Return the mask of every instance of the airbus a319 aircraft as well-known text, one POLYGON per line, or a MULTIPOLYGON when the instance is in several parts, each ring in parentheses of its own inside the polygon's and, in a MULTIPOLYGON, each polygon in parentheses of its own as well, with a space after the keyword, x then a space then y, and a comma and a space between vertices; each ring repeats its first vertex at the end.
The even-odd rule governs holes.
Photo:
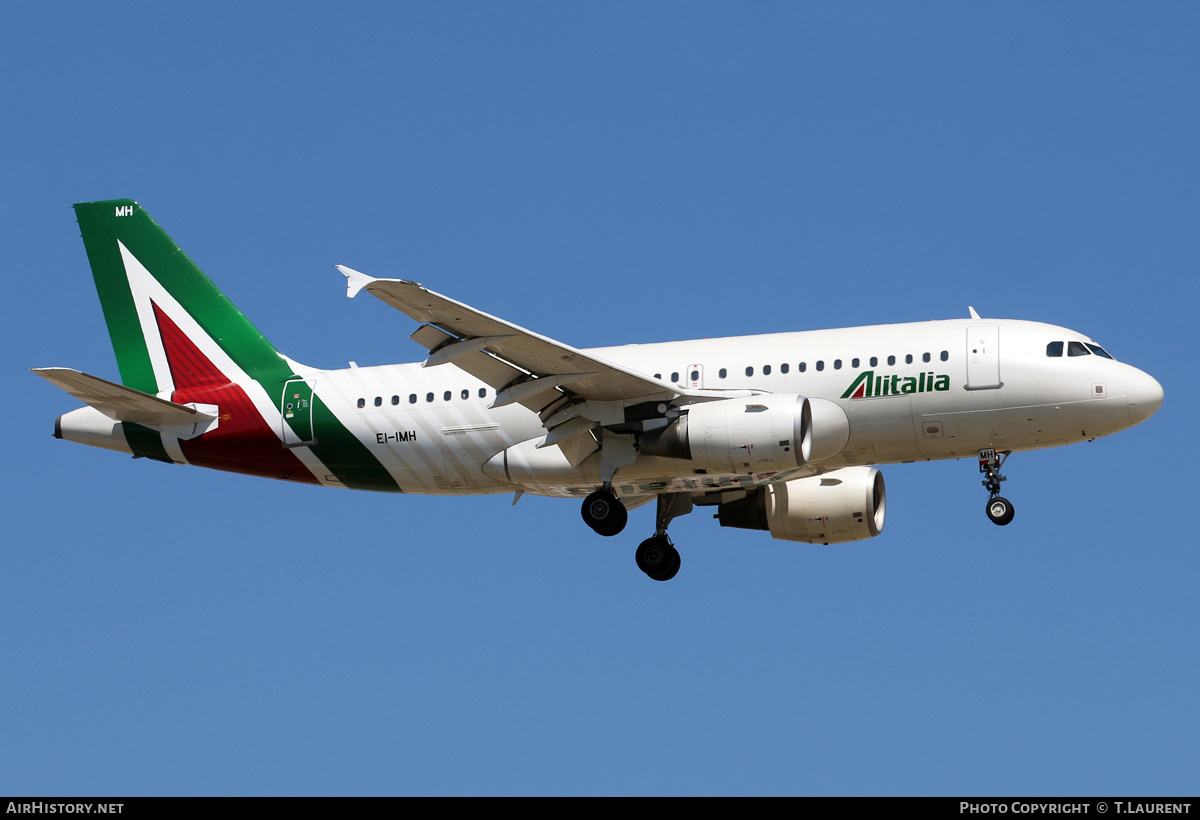
POLYGON ((885 484, 877 465, 976 456, 988 495, 985 514, 999 526, 1013 520, 1013 505, 1001 495, 1001 465, 1010 453, 1086 441, 1125 429, 1155 414, 1164 397, 1160 384, 1075 330, 1029 321, 981 318, 972 307, 966 319, 583 349, 552 340, 405 280, 375 278, 343 266, 350 298, 364 290, 420 323, 410 337, 429 351, 424 362, 333 370, 310 368, 280 354, 135 201, 119 200, 74 205, 121 375, 120 384, 63 367, 33 371, 88 405, 57 418, 54 436, 151 459, 312 484, 382 492, 445 494, 512 493, 581 498, 583 521, 598 534, 613 537, 625 528, 629 510, 655 501, 655 532, 636 549, 636 565, 655 581, 674 578, 681 560, 667 533, 669 522, 698 506, 712 508, 721 526, 768 531, 776 539, 827 545, 879 536, 885 522, 885 484))

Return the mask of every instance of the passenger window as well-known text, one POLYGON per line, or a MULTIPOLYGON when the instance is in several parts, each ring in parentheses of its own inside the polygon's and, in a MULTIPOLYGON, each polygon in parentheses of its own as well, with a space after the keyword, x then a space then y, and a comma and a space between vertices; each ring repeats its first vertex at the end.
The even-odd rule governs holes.
POLYGON ((1114 358, 1101 347, 1095 344, 1087 343, 1087 347, 1095 354, 1110 359, 1114 358))
POLYGON ((661 377, 661 373, 655 373, 653 377, 657 380, 661 380, 662 376, 661 377))
POLYGON ((434 401, 434 393, 430 392, 426 394, 426 401, 430 403, 434 401))
POLYGON ((853 358, 851 364, 851 366, 856 369, 860 367, 860 358, 853 358))
POLYGON ((948 360, 949 356, 948 351, 944 350, 940 352, 940 360, 944 362, 948 360))
POLYGON ((417 394, 410 394, 409 397, 409 404, 413 404, 417 403, 418 399, 417 394))
POLYGON ((747 367, 745 370, 745 375, 748 377, 752 377, 754 373, 754 368, 752 367, 747 367))
POLYGON ((834 368, 837 369, 841 369, 842 365, 842 360, 837 358, 834 362, 834 368))
POLYGON ((924 353, 922 358, 923 362, 927 363, 931 361, 931 354, 927 352, 925 353, 924 353))
POLYGON ((357 405, 359 409, 365 408, 366 402, 364 398, 359 398, 357 401, 357 405))
POLYGON ((1047 344, 1046 349, 1046 353, 1047 357, 1062 357, 1063 353, 1064 343, 1061 341, 1055 341, 1047 344))
POLYGON ((480 388, 478 392, 479 399, 480 398, 485 398, 486 396, 486 388, 480 388))
POLYGON ((887 359, 888 366, 894 366, 896 362, 896 357, 893 355, 889 355, 887 359))
POLYGON ((780 365, 780 370, 782 374, 788 374, 790 367, 788 363, 784 363, 780 365))
POLYGON ((671 383, 679 383, 679 372, 672 372, 671 377, 671 383))
POLYGON ((911 364, 913 362, 913 358, 912 354, 907 354, 905 358, 905 360, 907 364, 911 364))
POLYGON ((798 366, 799 372, 804 373, 802 372, 806 372, 806 368, 807 368, 806 362, 800 362, 798 366))
POLYGON ((699 380, 700 375, 698 370, 693 370, 690 374, 690 380, 694 382, 699 380))
POLYGON ((452 395, 451 391, 445 391, 443 396, 443 400, 446 401, 450 401, 452 395))
POLYGON ((471 392, 467 389, 463 389, 461 392, 461 400, 468 400, 471 392))
POLYGON ((374 404, 377 408, 378 407, 382 406, 382 397, 377 396, 374 400, 374 404))
POLYGON ((816 363, 816 370, 819 371, 823 371, 824 367, 824 363, 823 360, 818 360, 816 363))
POLYGON ((720 379, 725 379, 727 376, 727 369, 722 367, 719 371, 718 375, 720 379))
POLYGON ((392 405, 394 406, 399 404, 400 403, 400 399, 399 395, 393 395, 391 401, 392 405))
POLYGON ((870 359, 870 366, 875 368, 878 364, 878 358, 873 356, 870 359))
POLYGON ((770 375, 772 371, 771 365, 765 365, 763 368, 763 375, 770 375))
POLYGON ((1068 356, 1071 357, 1091 355, 1091 353, 1083 343, 1075 341, 1070 341, 1068 344, 1068 356))

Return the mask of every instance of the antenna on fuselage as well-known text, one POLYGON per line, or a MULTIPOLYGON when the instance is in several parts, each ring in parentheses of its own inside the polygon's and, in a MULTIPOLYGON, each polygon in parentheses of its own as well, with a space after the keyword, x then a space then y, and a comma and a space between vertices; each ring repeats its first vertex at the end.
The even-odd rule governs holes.
POLYGON ((973 306, 969 306, 970 319, 978 320, 982 319, 978 313, 977 313, 973 306))

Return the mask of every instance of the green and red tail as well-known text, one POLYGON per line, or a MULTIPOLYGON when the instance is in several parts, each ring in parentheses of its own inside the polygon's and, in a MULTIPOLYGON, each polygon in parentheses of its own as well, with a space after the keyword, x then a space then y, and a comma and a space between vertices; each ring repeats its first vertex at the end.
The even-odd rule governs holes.
MULTIPOLYGON (((189 464, 316 483, 317 479, 294 453, 281 445, 281 408, 286 386, 298 379, 293 367, 140 206, 129 199, 74 205, 124 386, 176 402, 216 408, 218 423, 200 437, 178 440, 178 445, 189 464)), ((125 421, 125 437, 136 454, 174 461, 162 429, 125 421)), ((304 434, 311 438, 311 423, 304 434)))
MULTIPOLYGON (((239 370, 259 383, 276 387, 294 375, 290 365, 252 323, 233 305, 141 206, 129 199, 75 204, 76 214, 124 385, 155 395, 178 383, 164 368, 164 341, 159 322, 162 316, 177 326, 188 324, 204 338, 191 340, 201 347, 217 347, 236 364, 239 370)), ((186 372, 178 373, 187 381, 186 372)))
POLYGON ((166 426, 119 419, 126 441, 136 455, 282 479, 395 491, 397 484, 313 392, 320 372, 302 367, 283 356, 137 203, 127 199, 78 204, 74 206, 124 386, 181 405, 191 405, 217 417, 215 423, 196 435, 184 436, 166 426))

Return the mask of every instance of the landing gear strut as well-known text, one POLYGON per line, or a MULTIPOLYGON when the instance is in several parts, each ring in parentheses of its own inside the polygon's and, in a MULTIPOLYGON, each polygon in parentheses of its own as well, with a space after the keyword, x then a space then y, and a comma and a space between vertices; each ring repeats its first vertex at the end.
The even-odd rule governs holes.
POLYGON ((985 508, 988 518, 994 523, 1001 526, 1006 525, 1012 521, 1015 513, 1012 503, 1000 495, 1000 482, 1007 480, 999 471, 1009 454, 1004 452, 998 456, 994 449, 981 449, 979 453, 979 470, 985 477, 982 483, 989 493, 989 499, 985 508))
POLYGON ((583 519, 594 531, 603 536, 615 536, 623 530, 628 520, 628 512, 612 491, 607 485, 585 497, 581 512, 583 519))
POLYGON ((685 493, 658 494, 657 500, 656 529, 655 534, 641 543, 635 554, 636 565, 653 580, 666 581, 675 577, 681 565, 681 558, 667 534, 667 527, 673 518, 689 513, 692 509, 691 496, 685 493))

